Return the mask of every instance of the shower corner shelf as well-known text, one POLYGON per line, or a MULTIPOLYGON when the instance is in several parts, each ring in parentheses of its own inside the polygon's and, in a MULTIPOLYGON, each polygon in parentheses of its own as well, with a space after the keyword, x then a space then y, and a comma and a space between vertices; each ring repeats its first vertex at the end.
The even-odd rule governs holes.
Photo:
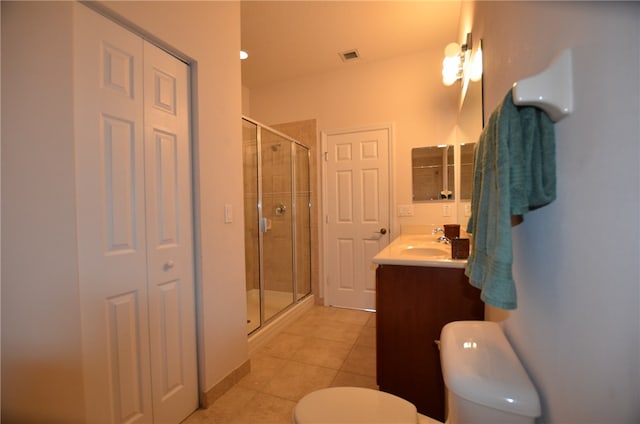
POLYGON ((557 122, 572 113, 574 108, 573 99, 572 55, 570 49, 566 49, 559 54, 545 70, 538 74, 514 83, 512 90, 514 104, 521 106, 535 106, 546 112, 553 122, 557 122))

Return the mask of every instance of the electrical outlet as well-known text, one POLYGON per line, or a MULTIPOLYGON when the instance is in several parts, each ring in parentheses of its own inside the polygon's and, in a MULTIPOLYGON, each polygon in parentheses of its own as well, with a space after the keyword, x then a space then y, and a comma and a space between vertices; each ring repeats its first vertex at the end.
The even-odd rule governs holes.
POLYGON ((450 217, 451 215, 451 205, 447 204, 446 204, 442 206, 442 216, 445 217, 450 217))
POLYGON ((397 216, 402 217, 412 217, 414 216, 414 212, 413 205, 398 205, 397 210, 397 216))
POLYGON ((464 214, 466 217, 470 217, 471 215, 471 205, 472 204, 468 203, 464 205, 464 214))

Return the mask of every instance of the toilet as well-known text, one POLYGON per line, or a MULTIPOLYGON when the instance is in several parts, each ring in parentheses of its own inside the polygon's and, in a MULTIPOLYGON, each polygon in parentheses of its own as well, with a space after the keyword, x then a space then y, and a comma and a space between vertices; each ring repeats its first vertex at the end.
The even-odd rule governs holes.
MULTIPOLYGON (((441 333, 440 354, 446 393, 446 424, 479 424, 494 423, 517 424, 534 423, 541 412, 538 394, 500 327, 497 323, 485 321, 458 321, 445 325, 441 333)), ((438 424, 438 421, 418 413, 414 404, 391 394, 370 389, 353 387, 332 387, 312 392, 301 399, 294 408, 292 420, 294 424, 362 423, 377 424, 438 424)))

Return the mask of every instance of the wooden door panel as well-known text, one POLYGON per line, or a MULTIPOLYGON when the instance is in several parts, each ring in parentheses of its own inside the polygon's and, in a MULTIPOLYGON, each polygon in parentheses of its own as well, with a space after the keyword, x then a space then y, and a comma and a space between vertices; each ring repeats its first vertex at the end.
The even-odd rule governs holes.
POLYGON ((371 309, 375 308, 375 277, 371 264, 372 257, 389 243, 389 236, 379 233, 382 228, 388 229, 390 224, 389 207, 390 196, 389 189, 389 162, 388 158, 390 139, 388 128, 347 132, 328 136, 327 141, 327 225, 328 241, 326 278, 328 303, 337 306, 371 309))
POLYGON ((111 423, 117 422, 140 423, 153 421, 150 388, 145 220, 143 105, 142 91, 143 71, 143 45, 141 39, 83 6, 76 9, 75 63, 76 83, 74 94, 75 108, 76 204, 77 220, 79 289, 82 324, 83 361, 87 421, 111 423))
POLYGON ((188 66, 150 43, 145 43, 145 144, 147 253, 152 386, 152 394, 155 420, 161 422, 178 423, 198 407, 195 327, 195 298, 193 268, 192 214, 188 84, 188 66))
POLYGON ((145 412, 145 402, 144 395, 147 390, 144 373, 148 370, 141 364, 141 345, 140 300, 137 292, 132 292, 107 299, 107 319, 108 325, 107 336, 110 361, 109 362, 111 372, 112 398, 115 422, 136 422, 143 419, 145 412))
POLYGON ((105 251, 110 254, 131 252, 138 249, 139 235, 137 226, 139 222, 139 216, 136 212, 136 207, 139 206, 141 196, 138 181, 139 176, 136 172, 136 153, 141 155, 141 149, 136 146, 135 122, 130 120, 102 115, 102 143, 104 147, 102 159, 103 203, 103 232, 105 236, 105 251))
POLYGON ((354 197, 353 193, 354 191, 353 174, 351 170, 336 171, 336 186, 334 202, 337 211, 336 216, 336 222, 343 224, 352 224, 354 221, 353 201, 354 197))

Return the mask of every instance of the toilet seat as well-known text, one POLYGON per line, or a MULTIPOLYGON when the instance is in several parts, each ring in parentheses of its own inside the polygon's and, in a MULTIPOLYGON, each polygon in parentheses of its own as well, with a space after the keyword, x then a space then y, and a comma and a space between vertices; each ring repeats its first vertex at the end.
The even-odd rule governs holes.
POLYGON ((296 406, 293 413, 293 424, 300 424, 357 423, 380 424, 416 424, 418 414, 416 408, 412 403, 391 394, 370 389, 354 387, 333 387, 312 392, 301 399, 296 406))

